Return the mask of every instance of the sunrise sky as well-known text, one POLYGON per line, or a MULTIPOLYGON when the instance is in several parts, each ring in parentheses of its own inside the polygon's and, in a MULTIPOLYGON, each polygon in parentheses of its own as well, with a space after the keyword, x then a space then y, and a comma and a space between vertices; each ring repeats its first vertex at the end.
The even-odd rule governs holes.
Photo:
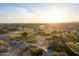
POLYGON ((20 3, 13 3, 15 4, 11 3, 13 4, 9 3, 10 4, 6 3, 8 4, 3 3, 1 4, 0 2, 0 23, 54 23, 69 22, 79 22, 79 4, 75 3, 69 3, 71 4, 65 3, 47 3, 49 4, 45 3, 36 3, 38 4, 30 3, 25 3, 27 4, 23 3, 24 4, 20 3))

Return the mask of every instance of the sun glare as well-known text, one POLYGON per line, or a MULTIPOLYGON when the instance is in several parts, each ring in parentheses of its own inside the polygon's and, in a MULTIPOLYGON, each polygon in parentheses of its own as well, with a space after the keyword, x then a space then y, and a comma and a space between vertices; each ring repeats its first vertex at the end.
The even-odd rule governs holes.
POLYGON ((47 21, 50 23, 59 23, 63 22, 63 18, 50 18, 52 19, 48 18, 47 21))
POLYGON ((65 10, 61 9, 62 8, 58 8, 54 7, 56 8, 49 9, 46 11, 45 12, 44 16, 43 16, 46 20, 46 22, 53 23, 59 23, 64 22, 64 15, 65 17, 64 13, 65 15, 65 10))

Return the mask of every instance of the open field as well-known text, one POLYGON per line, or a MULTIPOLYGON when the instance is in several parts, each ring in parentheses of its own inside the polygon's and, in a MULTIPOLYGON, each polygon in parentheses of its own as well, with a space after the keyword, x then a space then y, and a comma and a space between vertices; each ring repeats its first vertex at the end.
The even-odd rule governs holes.
POLYGON ((9 56, 78 56, 79 54, 79 23, 52 23, 54 24, 50 23, 14 23, 16 24, 12 23, 5 23, 3 24, 4 23, 0 24, 0 56, 6 56, 4 55, 9 56))

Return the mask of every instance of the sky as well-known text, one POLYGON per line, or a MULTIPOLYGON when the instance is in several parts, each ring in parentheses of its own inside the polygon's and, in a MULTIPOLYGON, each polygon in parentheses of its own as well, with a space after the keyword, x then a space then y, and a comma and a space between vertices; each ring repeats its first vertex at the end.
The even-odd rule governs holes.
POLYGON ((71 4, 67 3, 0 3, 0 23, 53 23, 68 22, 79 22, 79 4, 77 3, 69 3, 71 4))

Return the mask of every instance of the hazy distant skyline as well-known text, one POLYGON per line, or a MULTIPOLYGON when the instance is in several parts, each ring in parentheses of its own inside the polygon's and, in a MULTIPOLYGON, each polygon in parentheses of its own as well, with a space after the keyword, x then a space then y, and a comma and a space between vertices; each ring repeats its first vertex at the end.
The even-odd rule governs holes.
POLYGON ((23 3, 24 4, 20 3, 0 3, 0 23, 45 23, 52 22, 50 23, 59 22, 79 22, 79 4, 77 3, 69 3, 71 4, 65 3, 47 3, 49 4, 45 3, 25 3, 27 4, 23 3))

